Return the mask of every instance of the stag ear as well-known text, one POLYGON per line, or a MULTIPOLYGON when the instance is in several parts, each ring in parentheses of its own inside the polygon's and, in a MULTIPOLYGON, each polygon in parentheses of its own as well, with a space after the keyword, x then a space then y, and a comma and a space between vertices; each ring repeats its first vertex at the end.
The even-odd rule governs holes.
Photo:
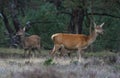
POLYGON ((103 23, 99 26, 101 27, 105 24, 103 23))

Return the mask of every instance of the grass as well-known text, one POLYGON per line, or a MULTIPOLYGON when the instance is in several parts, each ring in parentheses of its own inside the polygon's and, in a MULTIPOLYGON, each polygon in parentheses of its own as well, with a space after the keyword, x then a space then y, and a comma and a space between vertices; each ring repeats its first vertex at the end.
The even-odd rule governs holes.
MULTIPOLYGON (((2 53, 7 54, 16 54, 20 55, 24 54, 24 50, 22 49, 9 48, 0 48, 0 54, 4 54, 2 53)), ((48 54, 49 51, 47 50, 42 50, 41 53, 43 56, 47 54, 48 54)))
POLYGON ((116 70, 120 71, 120 65, 119 64, 115 64, 114 66, 113 64, 113 68, 116 70))
POLYGON ((103 52, 85 52, 85 56, 88 57, 95 56, 93 57, 97 57, 110 56, 115 56, 116 54, 116 53, 105 51, 101 51, 103 52))
MULTIPOLYGON (((100 60, 99 59, 97 60, 97 58, 105 56, 114 56, 117 54, 115 53, 105 51, 99 52, 84 52, 84 56, 89 57, 88 59, 91 59, 92 56, 97 61, 91 60, 90 61, 90 62, 84 64, 80 64, 75 62, 68 63, 67 61, 70 61, 70 58, 65 59, 65 58, 54 59, 59 63, 55 63, 54 65, 53 59, 42 58, 49 55, 49 50, 42 50, 41 52, 41 56, 43 57, 32 59, 31 59, 30 63, 27 59, 27 62, 26 59, 21 59, 21 61, 18 57, 18 59, 11 59, 10 61, 10 58, 6 59, 1 59, 0 62, 0 78, 119 78, 120 76, 119 74, 120 70, 120 63, 110 64, 102 64, 102 62, 98 63, 100 64, 95 64, 99 62, 95 62, 100 60), (62 64, 63 62, 67 64, 62 64), (11 74, 12 72, 12 76, 11 74)), ((0 48, 0 54, 5 53, 9 55, 10 54, 18 54, 20 55, 24 53, 23 49, 4 48, 0 48)), ((73 57, 76 56, 76 51, 73 55, 73 57)))
MULTIPOLYGON (((115 56, 116 54, 116 53, 105 51, 101 51, 103 52, 84 52, 84 56, 87 57, 92 57, 90 56, 97 57, 110 56, 115 56)), ((22 49, 8 48, 0 48, 0 53, 12 54, 16 53, 14 54, 20 54, 20 55, 24 53, 24 50, 22 49)), ((41 55, 45 56, 43 55, 49 55, 50 50, 42 50, 41 53, 41 55)), ((76 55, 76 52, 75 52, 73 53, 72 54, 72 55, 76 55)))
POLYGON ((21 49, 8 48, 0 48, 0 53, 12 53, 23 54, 24 51, 21 49))

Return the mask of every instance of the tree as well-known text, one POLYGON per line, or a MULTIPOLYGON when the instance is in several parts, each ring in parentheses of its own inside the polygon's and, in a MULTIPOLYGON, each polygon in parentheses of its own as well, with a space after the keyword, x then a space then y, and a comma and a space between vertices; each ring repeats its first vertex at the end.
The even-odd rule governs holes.
MULTIPOLYGON (((97 23, 101 22, 105 22, 105 26, 106 25, 111 22, 107 21, 110 17, 110 20, 117 19, 119 19, 120 17, 119 15, 120 11, 120 5, 119 7, 120 1, 118 0, 61 0, 61 2, 60 6, 63 6, 59 8, 61 9, 58 9, 58 14, 64 14, 62 13, 69 15, 70 17, 69 26, 68 24, 68 29, 69 33, 81 33, 85 31, 86 30, 82 31, 86 24, 88 31, 90 28, 90 31, 92 27, 91 27, 93 22, 97 22, 97 23)), ((106 47, 109 46, 105 44, 104 43, 104 47, 106 45, 106 47)), ((109 39, 110 39, 108 36, 108 41, 111 42, 109 39)), ((113 28, 112 26, 111 30, 113 28)), ((113 20, 112 22, 114 22, 113 20)))
POLYGON ((1 16, 3 19, 4 24, 8 32, 8 33, 10 40, 10 46, 12 46, 17 43, 16 42, 15 40, 17 40, 15 38, 17 37, 14 36, 17 31, 18 33, 18 31, 21 27, 20 21, 18 20, 19 8, 20 10, 20 11, 24 17, 25 14, 24 13, 23 7, 24 9, 23 4, 24 6, 24 0, 22 4, 21 0, 9 0, 11 1, 7 0, 1 0, 0 3, 1 5, 0 10, 1 16), (12 20, 15 30, 14 32, 14 29, 11 27, 13 26, 10 26, 8 18, 9 14, 11 16, 12 20))

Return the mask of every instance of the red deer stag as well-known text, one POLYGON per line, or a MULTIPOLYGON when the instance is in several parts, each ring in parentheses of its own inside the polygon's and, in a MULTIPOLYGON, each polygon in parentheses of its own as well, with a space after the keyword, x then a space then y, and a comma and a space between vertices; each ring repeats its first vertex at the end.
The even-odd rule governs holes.
POLYGON ((71 34, 61 33, 57 33, 52 35, 51 38, 52 39, 54 43, 54 47, 51 53, 49 53, 53 56, 57 50, 58 51, 61 47, 63 47, 70 50, 77 50, 78 56, 79 61, 81 61, 81 54, 83 49, 85 49, 97 39, 95 38, 99 35, 97 34, 103 34, 103 31, 102 26, 105 24, 103 23, 100 25, 96 25, 94 22, 94 30, 91 34, 87 36, 83 34, 71 34))
POLYGON ((25 26, 24 28, 19 30, 16 35, 20 36, 21 44, 24 49, 24 55, 26 55, 28 49, 29 55, 32 54, 32 51, 37 50, 40 54, 40 46, 41 48, 40 43, 41 38, 37 35, 33 35, 26 37, 25 36, 25 26))

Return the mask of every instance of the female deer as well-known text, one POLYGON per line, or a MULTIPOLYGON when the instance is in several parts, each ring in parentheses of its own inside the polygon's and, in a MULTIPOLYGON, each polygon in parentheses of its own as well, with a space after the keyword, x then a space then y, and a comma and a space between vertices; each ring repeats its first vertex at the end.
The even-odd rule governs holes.
POLYGON ((72 34, 60 33, 54 34, 51 36, 51 40, 52 39, 54 43, 54 47, 51 53, 49 54, 54 55, 56 51, 60 49, 62 47, 63 47, 70 50, 76 50, 74 49, 78 50, 77 54, 78 52, 78 58, 80 62, 81 60, 81 52, 83 51, 80 51, 86 48, 95 41, 97 36, 99 35, 97 34, 103 34, 103 31, 102 26, 105 24, 103 23, 100 25, 96 25, 94 22, 94 30, 91 34, 87 36, 83 34, 72 34))

